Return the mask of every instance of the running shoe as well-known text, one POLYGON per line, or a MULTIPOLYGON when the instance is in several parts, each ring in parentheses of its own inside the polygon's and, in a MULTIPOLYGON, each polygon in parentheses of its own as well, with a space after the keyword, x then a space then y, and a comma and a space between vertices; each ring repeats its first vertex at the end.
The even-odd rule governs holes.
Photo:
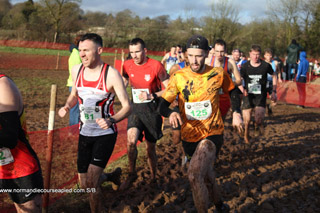
POLYGON ((108 181, 110 181, 114 183, 116 185, 120 186, 121 184, 121 179, 122 169, 119 167, 117 167, 108 177, 108 181))

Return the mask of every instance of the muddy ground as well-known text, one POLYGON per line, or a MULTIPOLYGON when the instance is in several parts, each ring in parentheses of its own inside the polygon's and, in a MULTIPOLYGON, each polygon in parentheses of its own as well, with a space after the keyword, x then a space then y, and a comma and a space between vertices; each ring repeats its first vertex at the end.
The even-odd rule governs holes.
MULTIPOLYGON (((245 145, 243 141, 230 127, 231 120, 229 116, 226 121, 225 141, 215 166, 217 174, 217 181, 221 188, 223 200, 231 207, 232 212, 320 212, 320 109, 312 108, 298 108, 294 105, 279 103, 273 110, 273 116, 266 116, 265 122, 266 126, 264 135, 259 138, 255 138, 251 130, 252 141, 250 145, 245 145)), ((165 137, 157 143, 158 169, 158 185, 149 184, 150 174, 145 157, 141 158, 146 162, 138 168, 138 177, 131 188, 123 193, 108 187, 104 187, 105 205, 110 212, 196 212, 186 174, 186 170, 181 164, 181 149, 170 141, 170 128, 165 125, 165 137)), ((63 105, 68 93, 65 83, 67 76, 67 70, 15 70, 1 69, 0 72, 8 75, 19 82, 28 81, 30 91, 22 91, 23 96, 26 107, 29 131, 47 129, 49 107, 49 97, 47 92, 33 91, 34 78, 45 79, 45 84, 57 83, 59 96, 57 102, 58 107, 63 105)), ((50 212, 89 212, 89 207, 87 195, 75 195, 71 198, 59 200, 50 207, 50 212)), ((56 123, 57 128, 67 126, 67 119, 58 119, 56 123)), ((123 170, 123 181, 127 174, 126 166, 123 170)), ((209 212, 213 212, 215 208, 211 202, 209 212)), ((44 87, 39 87, 39 90, 44 90, 44 87)))

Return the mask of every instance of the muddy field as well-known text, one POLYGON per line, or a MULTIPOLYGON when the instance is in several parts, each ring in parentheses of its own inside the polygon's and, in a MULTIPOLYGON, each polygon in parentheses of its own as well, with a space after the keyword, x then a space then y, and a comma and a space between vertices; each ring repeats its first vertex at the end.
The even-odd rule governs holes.
MULTIPOLYGON (((298 108, 294 105, 288 105, 280 102, 274 109, 273 116, 267 116, 265 122, 266 126, 264 136, 257 138, 252 135, 252 141, 251 145, 245 145, 242 139, 232 131, 229 117, 226 123, 225 142, 216 165, 217 179, 221 188, 223 199, 231 208, 232 212, 320 212, 320 109, 310 108, 298 108)), ((105 204, 109 212, 196 212, 193 202, 192 195, 186 174, 186 169, 181 166, 181 151, 179 147, 172 144, 170 140, 170 129, 165 125, 165 137, 157 143, 158 167, 158 185, 149 184, 150 174, 145 157, 143 166, 138 167, 138 178, 130 189, 124 192, 115 191, 109 187, 104 187, 105 204)), ((65 86, 68 73, 64 70, 16 70, 0 69, 2 73, 7 74, 25 88, 22 92, 26 108, 28 129, 30 131, 47 129, 49 106, 49 93, 44 91, 49 90, 52 83, 56 83, 58 87, 57 107, 63 106, 69 92, 65 86), (39 86, 39 81, 43 81, 46 86, 39 86), (39 79, 38 83, 33 82, 35 78, 39 79), (39 90, 34 90, 35 86, 39 90)), ((89 212, 89 207, 87 195, 75 194, 67 200, 60 199, 50 207, 50 212, 89 212)), ((56 119, 56 128, 64 127, 68 123, 67 119, 56 119)), ((127 168, 123 168, 123 180, 127 174, 127 168)), ((215 208, 211 202, 209 212, 213 212, 215 208)))

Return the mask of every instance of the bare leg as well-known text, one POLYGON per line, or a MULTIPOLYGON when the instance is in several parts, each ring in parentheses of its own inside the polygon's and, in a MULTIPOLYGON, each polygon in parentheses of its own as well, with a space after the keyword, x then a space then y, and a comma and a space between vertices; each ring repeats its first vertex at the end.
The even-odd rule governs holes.
POLYGON ((266 109, 263 107, 256 107, 255 110, 255 127, 257 127, 259 131, 260 130, 259 134, 262 134, 264 131, 263 123, 265 115, 265 113, 266 109))
POLYGON ((155 180, 156 178, 157 159, 156 152, 156 143, 152 143, 146 140, 146 144, 148 160, 148 164, 150 168, 151 172, 152 179, 155 180))
POLYGON ((35 196, 34 199, 24 203, 20 204, 14 203, 15 206, 18 213, 32 212, 39 213, 41 212, 42 202, 42 198, 40 194, 39 194, 35 196))
POLYGON ((136 161, 138 153, 137 148, 137 143, 140 132, 139 129, 135 128, 129 128, 127 132, 127 148, 128 152, 129 170, 129 175, 127 179, 121 185, 119 189, 119 190, 123 190, 127 189, 136 178, 137 177, 136 172, 136 161))
MULTIPOLYGON (((209 172, 212 167, 215 160, 216 147, 210 140, 204 139, 198 145, 196 150, 191 159, 188 171, 188 176, 192 190, 193 195, 193 199, 198 212, 207 212, 209 203, 209 191, 205 182, 205 180, 213 180, 213 177, 207 178, 208 175, 213 174, 209 172)), ((214 200, 220 200, 219 194, 216 187, 212 187, 213 194, 214 200)), ((210 183, 213 184, 215 183, 210 183)))
POLYGON ((138 153, 137 150, 137 143, 140 132, 137 128, 130 128, 127 133, 127 139, 128 137, 127 146, 128 154, 129 168, 129 172, 132 173, 136 173, 136 161, 138 153))
POLYGON ((244 122, 245 129, 244 138, 245 143, 250 143, 249 140, 249 127, 251 119, 251 113, 252 109, 244 109, 246 110, 242 110, 242 111, 244 122))
POLYGON ((88 188, 87 185, 87 173, 78 173, 78 178, 80 185, 81 188, 84 189, 88 188))
POLYGON ((87 178, 87 186, 89 190, 94 191, 89 194, 89 198, 91 211, 93 213, 104 212, 103 203, 102 204, 103 197, 102 190, 101 192, 101 187, 98 185, 101 174, 102 174, 103 168, 90 164, 88 169, 87 178))

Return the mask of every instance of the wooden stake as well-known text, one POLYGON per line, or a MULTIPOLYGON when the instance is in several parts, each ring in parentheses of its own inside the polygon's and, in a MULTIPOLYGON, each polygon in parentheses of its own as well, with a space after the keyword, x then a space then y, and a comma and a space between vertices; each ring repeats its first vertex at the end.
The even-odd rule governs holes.
MULTIPOLYGON (((50 189, 51 169, 52 162, 53 144, 54 123, 55 119, 56 99, 57 89, 57 85, 52 85, 51 88, 50 110, 49 113, 48 130, 47 141, 46 160, 45 177, 44 184, 44 188, 46 189, 50 189)), ((48 212, 49 194, 50 193, 44 193, 44 198, 43 202, 42 211, 43 213, 47 213, 48 212)))
POLYGON ((60 56, 58 51, 57 57, 56 70, 58 70, 59 66, 60 56))

